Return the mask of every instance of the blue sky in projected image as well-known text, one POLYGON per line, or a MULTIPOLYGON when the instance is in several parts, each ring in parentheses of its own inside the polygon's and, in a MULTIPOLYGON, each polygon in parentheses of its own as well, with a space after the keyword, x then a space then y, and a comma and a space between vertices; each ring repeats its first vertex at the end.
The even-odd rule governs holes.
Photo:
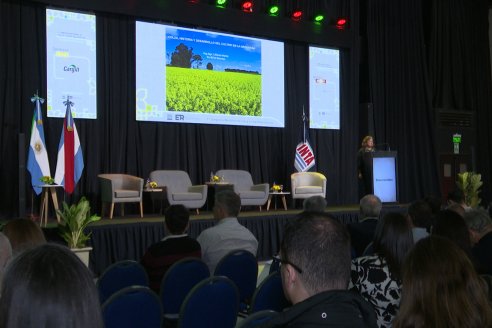
POLYGON ((202 64, 199 68, 205 70, 208 62, 212 63, 214 71, 223 71, 227 68, 259 72, 261 75, 261 41, 257 40, 220 35, 214 33, 200 32, 166 27, 166 40, 167 64, 169 64, 172 54, 180 43, 184 44, 189 48, 193 48, 193 54, 199 54, 202 58, 202 64))

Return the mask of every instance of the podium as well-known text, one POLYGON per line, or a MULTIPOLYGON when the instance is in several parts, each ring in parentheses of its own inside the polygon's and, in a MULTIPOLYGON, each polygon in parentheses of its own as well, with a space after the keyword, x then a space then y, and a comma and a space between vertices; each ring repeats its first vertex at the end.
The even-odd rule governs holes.
POLYGON ((373 194, 379 197, 383 203, 396 203, 398 202, 397 159, 397 151, 378 151, 370 154, 372 155, 372 178, 373 194))

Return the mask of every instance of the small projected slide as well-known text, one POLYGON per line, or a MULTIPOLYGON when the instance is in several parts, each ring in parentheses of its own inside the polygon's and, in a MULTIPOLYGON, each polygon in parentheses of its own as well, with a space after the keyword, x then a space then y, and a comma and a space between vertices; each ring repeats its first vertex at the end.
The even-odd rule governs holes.
POLYGON ((310 112, 310 128, 323 129, 340 129, 340 87, 339 50, 323 48, 309 46, 309 78, 310 112))
POLYGON ((278 127, 284 127, 284 52, 283 43, 266 40, 150 23, 136 22, 136 120, 144 121, 215 124, 278 127))
POLYGON ((47 50, 47 117, 65 117, 66 108, 63 103, 69 95, 74 105, 72 109, 73 116, 77 118, 97 119, 96 74, 96 19, 94 15, 50 9, 46 9, 47 50))

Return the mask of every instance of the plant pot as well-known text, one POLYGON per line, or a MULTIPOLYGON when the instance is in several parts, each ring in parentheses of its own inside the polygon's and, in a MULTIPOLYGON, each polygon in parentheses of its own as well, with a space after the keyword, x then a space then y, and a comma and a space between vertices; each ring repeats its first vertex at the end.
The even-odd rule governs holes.
POLYGON ((92 247, 85 247, 83 248, 73 248, 71 249, 80 259, 88 268, 89 266, 89 254, 92 249, 92 247))

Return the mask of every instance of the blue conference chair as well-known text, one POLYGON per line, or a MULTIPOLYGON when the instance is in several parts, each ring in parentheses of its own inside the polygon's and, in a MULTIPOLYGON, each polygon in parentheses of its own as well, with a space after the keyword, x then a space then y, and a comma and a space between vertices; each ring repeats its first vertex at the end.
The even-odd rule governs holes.
POLYGON ((203 280, 210 277, 210 273, 207 265, 201 260, 201 259, 189 257, 191 258, 185 258, 173 264, 166 272, 161 283, 160 294, 160 298, 163 306, 164 320, 169 321, 177 320, 179 316, 180 308, 184 300, 193 287, 203 280))
POLYGON ((147 274, 145 270, 138 262, 130 260, 125 260, 114 263, 105 270, 100 277, 97 282, 101 304, 105 302, 112 294, 126 287, 138 285, 139 286, 144 286, 148 287, 149 283, 147 274))
POLYGON ((281 277, 279 272, 275 272, 266 277, 263 281, 254 292, 249 310, 250 314, 260 311, 267 310, 272 310, 277 312, 281 312, 292 304, 288 301, 285 297, 283 290, 281 277))
POLYGON ((136 327, 147 328, 160 328, 162 323, 162 306, 159 297, 151 290, 147 287, 137 286, 131 286, 123 289, 112 295, 102 306, 102 311, 105 328, 132 328, 136 327))
POLYGON ((236 285, 239 291, 240 311, 246 311, 252 296, 255 290, 258 272, 258 265, 256 257, 251 252, 244 250, 233 250, 224 256, 217 265, 214 274, 216 276, 225 276, 232 280, 236 285))
POLYGON ((239 307, 239 294, 236 286, 229 278, 214 276, 204 280, 194 287, 187 296, 181 307, 179 316, 178 327, 183 328, 230 328, 235 326, 239 307))
POLYGON ((263 310, 250 315, 241 321, 237 326, 239 328, 252 328, 260 326, 275 317, 278 313, 274 311, 270 310, 263 310))

